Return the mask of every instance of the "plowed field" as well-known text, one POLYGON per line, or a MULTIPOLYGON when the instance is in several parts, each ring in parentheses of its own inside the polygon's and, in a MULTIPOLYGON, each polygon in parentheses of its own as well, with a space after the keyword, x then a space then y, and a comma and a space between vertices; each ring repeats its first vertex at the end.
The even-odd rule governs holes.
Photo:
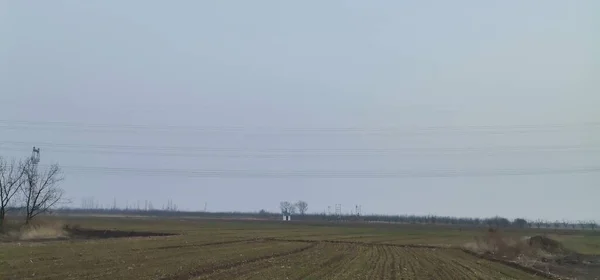
POLYGON ((542 279, 526 271, 483 259, 461 251, 454 245, 471 240, 477 232, 468 232, 445 229, 440 230, 407 228, 384 229, 372 228, 258 222, 167 220, 140 220, 121 218, 88 218, 83 220, 61 219, 63 223, 76 223, 83 228, 105 228, 132 231, 160 232, 174 234, 169 236, 153 236, 109 238, 74 239, 50 241, 21 241, 0 243, 0 279, 187 279, 388 279, 542 279))
POLYGON ((532 275, 519 270, 476 258, 454 249, 409 248, 386 245, 368 245, 316 243, 314 247, 300 252, 279 257, 264 259, 258 262, 239 265, 208 274, 200 275, 195 279, 539 279, 532 275))

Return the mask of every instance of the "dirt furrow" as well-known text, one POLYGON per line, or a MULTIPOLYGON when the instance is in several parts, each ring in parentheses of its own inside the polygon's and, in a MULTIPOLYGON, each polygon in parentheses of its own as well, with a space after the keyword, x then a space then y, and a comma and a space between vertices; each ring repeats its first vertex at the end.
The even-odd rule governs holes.
POLYGON ((293 279, 297 275, 308 274, 303 271, 312 271, 317 270, 325 263, 333 263, 331 255, 327 252, 324 244, 318 244, 313 247, 296 254, 287 255, 279 257, 267 259, 256 262, 248 263, 227 269, 217 271, 211 274, 206 274, 198 277, 195 279, 221 279, 225 280, 232 279, 259 279, 288 278, 293 279))
POLYGON ((391 247, 389 246, 381 246, 381 252, 383 255, 383 259, 381 275, 383 277, 380 279, 391 279, 392 277, 392 259, 391 250, 390 252, 391 247))
POLYGON ((389 279, 395 280, 399 277, 400 273, 400 260, 398 252, 398 248, 392 247, 387 247, 390 251, 391 257, 391 278, 389 279))
POLYGON ((337 248, 334 254, 336 257, 336 261, 329 265, 322 265, 320 270, 314 271, 308 275, 304 278, 296 278, 299 279, 346 279, 347 277, 341 277, 339 276, 352 271, 352 273, 356 273, 356 266, 353 264, 356 258, 363 256, 363 249, 356 246, 346 245, 334 245, 328 244, 325 246, 334 246, 337 248))
POLYGON ((316 244, 310 244, 310 245, 296 249, 291 251, 273 254, 235 262, 231 263, 218 264, 213 266, 201 268, 191 272, 167 277, 161 279, 165 280, 193 279, 207 274, 211 274, 221 270, 229 269, 247 264, 259 262, 265 260, 287 256, 300 253, 304 251, 308 250, 318 245, 316 244))
POLYGON ((365 256, 359 251, 365 249, 359 246, 341 245, 335 245, 323 243, 319 243, 313 248, 300 253, 239 266, 209 274, 206 274, 196 279, 242 279, 246 280, 253 279, 336 279, 347 279, 359 272, 352 269, 357 267, 351 263, 359 256, 365 256), (350 274, 340 278, 338 276, 350 271, 350 274))
POLYGON ((425 259, 432 264, 435 272, 435 277, 439 279, 457 278, 464 279, 537 279, 533 275, 522 272, 509 267, 493 264, 485 260, 466 255, 457 250, 446 250, 425 249, 419 250, 425 259))
POLYGON ((163 279, 310 279, 460 279, 536 279, 536 277, 510 268, 468 255, 459 250, 451 249, 412 248, 407 246, 396 246, 356 244, 344 242, 306 242, 308 246, 289 251, 223 264, 218 264, 163 279))
POLYGON ((376 257, 373 264, 372 274, 370 275, 370 279, 381 279, 383 274, 384 267, 383 266, 385 262, 385 257, 382 251, 383 248, 379 246, 373 246, 372 249, 376 257))
MULTIPOLYGON (((369 272, 369 261, 374 259, 374 250, 365 246, 360 246, 344 245, 349 246, 346 253, 346 260, 336 268, 323 274, 320 279, 330 279, 334 280, 351 279, 369 279, 367 272, 369 272)), ((311 277, 307 279, 316 279, 311 277)))
POLYGON ((454 259, 446 255, 442 254, 439 250, 431 249, 424 249, 419 251, 423 255, 423 259, 430 263, 434 273, 436 279, 449 279, 453 278, 462 279, 486 279, 484 278, 479 278, 478 275, 480 276, 484 275, 476 272, 470 267, 458 262, 454 259))
POLYGON ((415 278, 417 274, 417 268, 415 265, 413 256, 410 253, 408 248, 398 248, 399 250, 398 251, 400 255, 401 263, 402 270, 400 279, 415 279, 415 278))
POLYGON ((264 240, 268 240, 289 242, 295 242, 318 243, 322 243, 345 244, 359 245, 370 246, 375 246, 373 245, 382 246, 402 247, 407 248, 428 248, 432 249, 437 248, 443 249, 444 248, 451 248, 448 246, 437 245, 415 244, 405 244, 383 243, 377 243, 357 241, 333 240, 322 240, 300 239, 293 239, 271 238, 270 238, 264 240))
POLYGON ((485 255, 481 255, 477 254, 465 249, 461 250, 466 254, 492 262, 498 263, 503 265, 509 267, 523 271, 528 273, 534 275, 548 279, 554 279, 558 280, 562 278, 555 275, 538 270, 534 268, 524 266, 514 262, 500 259, 485 255))
POLYGON ((418 270, 417 278, 422 279, 436 279, 435 274, 435 270, 439 269, 438 264, 431 261, 428 258, 427 250, 415 249, 408 250, 413 253, 415 257, 417 265, 417 272, 418 270))
POLYGON ((265 239, 245 239, 241 240, 233 240, 214 242, 207 243, 191 244, 178 245, 164 246, 153 248, 148 248, 151 249, 165 250, 172 249, 176 249, 192 247, 197 247, 214 246, 231 244, 240 243, 246 243, 263 242, 268 241, 265 239))

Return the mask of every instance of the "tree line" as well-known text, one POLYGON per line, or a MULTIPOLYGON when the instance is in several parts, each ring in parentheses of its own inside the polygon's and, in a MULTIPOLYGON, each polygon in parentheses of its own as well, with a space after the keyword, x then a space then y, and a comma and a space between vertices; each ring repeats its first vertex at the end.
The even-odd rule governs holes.
POLYGON ((298 213, 301 215, 305 215, 307 213, 308 209, 308 203, 301 200, 295 203, 293 203, 288 201, 284 201, 280 202, 280 209, 283 215, 292 215, 298 213))
MULTIPOLYGON (((6 214, 10 210, 25 213, 25 223, 27 224, 34 218, 53 209, 60 213, 94 213, 101 212, 124 213, 139 213, 141 209, 118 209, 115 202, 112 208, 100 209, 91 209, 56 208, 65 201, 64 190, 60 187, 60 183, 64 178, 59 164, 53 164, 42 170, 33 156, 20 160, 8 160, 0 155, 0 227, 4 223, 6 214)), ((412 224, 427 224, 469 226, 482 226, 500 228, 512 228, 563 229, 588 229, 595 230, 598 226, 595 221, 549 221, 540 219, 530 220, 519 218, 511 220, 503 217, 479 218, 472 218, 430 215, 370 215, 319 213, 308 213, 308 203, 301 200, 296 202, 282 201, 279 206, 281 213, 275 213, 264 210, 257 212, 206 212, 178 211, 176 207, 167 207, 164 211, 145 207, 144 213, 159 216, 175 216, 184 213, 192 216, 205 217, 257 217, 269 219, 279 219, 281 214, 286 215, 299 215, 293 220, 318 221, 355 221, 412 224)), ((88 208, 83 206, 90 203, 81 203, 83 208, 88 208)), ((169 205, 173 204, 169 200, 169 205)))
POLYGON ((56 213, 75 214, 93 214, 97 213, 116 214, 148 215, 161 217, 172 217, 185 216, 189 217, 232 218, 256 218, 270 220, 281 220, 281 214, 294 215, 293 220, 298 221, 333 222, 351 222, 405 224, 436 225, 442 225, 462 227, 516 228, 559 229, 595 230, 599 227, 596 222, 583 220, 577 221, 551 221, 539 219, 531 220, 522 218, 510 219, 502 217, 476 218, 428 215, 367 215, 345 214, 338 215, 324 212, 320 213, 308 213, 308 203, 303 201, 293 202, 280 202, 280 212, 270 212, 264 209, 256 212, 242 212, 238 211, 222 212, 188 211, 179 211, 154 209, 150 210, 128 208, 110 208, 112 207, 90 209, 78 208, 59 208, 55 210, 56 213))
POLYGON ((43 169, 38 164, 38 159, 33 156, 19 160, 13 159, 9 160, 4 157, 0 156, 0 227, 6 222, 6 215, 9 210, 24 213, 24 220, 25 224, 29 224, 34 218, 41 214, 49 212, 53 208, 64 202, 64 190, 60 187, 60 183, 64 178, 59 164, 53 164, 43 169))
MULTIPOLYGON (((313 214, 307 214, 308 207, 308 203, 304 201, 299 201, 295 203, 287 201, 281 201, 279 207, 283 215, 301 214, 294 220, 326 220, 330 221, 334 220, 351 221, 376 222, 398 223, 409 224, 432 224, 445 225, 468 226, 484 226, 492 228, 527 228, 548 229, 552 228, 557 229, 588 229, 595 230, 598 226, 595 221, 587 221, 583 220, 577 221, 569 221, 565 220, 559 221, 549 221, 540 219, 534 220, 529 220, 522 218, 517 218, 512 220, 499 216, 488 218, 472 218, 430 215, 373 215, 347 214, 333 214, 329 213, 313 214)), ((269 215, 266 211, 262 210, 258 214, 269 215)))

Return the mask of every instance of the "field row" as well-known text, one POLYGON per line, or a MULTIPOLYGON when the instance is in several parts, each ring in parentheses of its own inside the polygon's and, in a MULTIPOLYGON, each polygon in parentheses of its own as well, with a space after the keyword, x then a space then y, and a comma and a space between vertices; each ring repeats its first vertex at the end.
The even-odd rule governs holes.
POLYGON ((365 279, 538 279, 533 275, 499 264, 476 258, 457 250, 446 249, 413 248, 393 246, 319 243, 314 247, 300 252, 279 257, 264 259, 258 262, 246 263, 208 274, 201 275, 194 279, 365 279))
POLYGON ((167 238, 144 238, 138 239, 123 238, 119 239, 82 242, 51 242, 43 244, 25 244, 21 246, 7 246, 0 248, 0 279, 158 279, 179 276, 214 267, 218 267, 224 264, 250 260, 262 257, 295 251, 312 245, 304 243, 248 241, 240 241, 205 243, 187 242, 178 238, 171 241, 167 238))
MULTIPOLYGON (((45 242, 0 242, 0 279, 161 279, 165 280, 194 279, 537 279, 533 275, 515 268, 478 258, 454 248, 486 235, 487 231, 444 228, 358 226, 337 224, 330 225, 252 221, 210 221, 183 219, 76 217, 61 217, 54 222, 60 224, 79 225, 82 229, 115 230, 139 232, 173 233, 173 236, 81 239, 45 242)), ((579 248, 595 253, 600 236, 559 235, 553 232, 557 239, 572 248, 579 248)), ((506 237, 519 238, 538 233, 525 231, 502 232, 506 237)))
MULTIPOLYGON (((474 237, 485 234, 485 229, 448 227, 426 227, 415 225, 398 225, 394 226, 386 225, 326 224, 313 225, 304 223, 290 223, 255 221, 220 221, 193 219, 160 219, 147 217, 143 218, 87 217, 61 217, 59 222, 80 225, 85 228, 141 231, 164 232, 182 234, 196 241, 202 240, 208 242, 218 239, 257 238, 326 240, 349 240, 370 243, 411 244, 423 244, 441 246, 458 246, 474 241, 474 237)), ((567 247, 582 253, 595 254, 600 254, 600 234, 590 233, 584 236, 579 234, 539 231, 527 229, 523 230, 511 230, 503 231, 504 236, 518 239, 525 236, 552 234, 554 238, 560 241, 567 247)))
POLYGON ((531 275, 521 271, 474 257, 453 249, 412 248, 384 245, 318 242, 295 242, 257 239, 249 240, 244 239, 213 242, 188 242, 178 237, 160 238, 120 239, 83 242, 57 242, 3 247, 0 251, 0 279, 531 279, 531 275))

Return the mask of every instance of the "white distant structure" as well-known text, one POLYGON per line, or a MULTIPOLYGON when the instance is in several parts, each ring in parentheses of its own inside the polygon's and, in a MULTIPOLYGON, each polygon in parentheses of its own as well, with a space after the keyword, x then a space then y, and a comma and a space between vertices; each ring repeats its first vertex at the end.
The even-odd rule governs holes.
POLYGON ((291 214, 284 213, 282 217, 283 219, 283 221, 291 221, 291 214))

